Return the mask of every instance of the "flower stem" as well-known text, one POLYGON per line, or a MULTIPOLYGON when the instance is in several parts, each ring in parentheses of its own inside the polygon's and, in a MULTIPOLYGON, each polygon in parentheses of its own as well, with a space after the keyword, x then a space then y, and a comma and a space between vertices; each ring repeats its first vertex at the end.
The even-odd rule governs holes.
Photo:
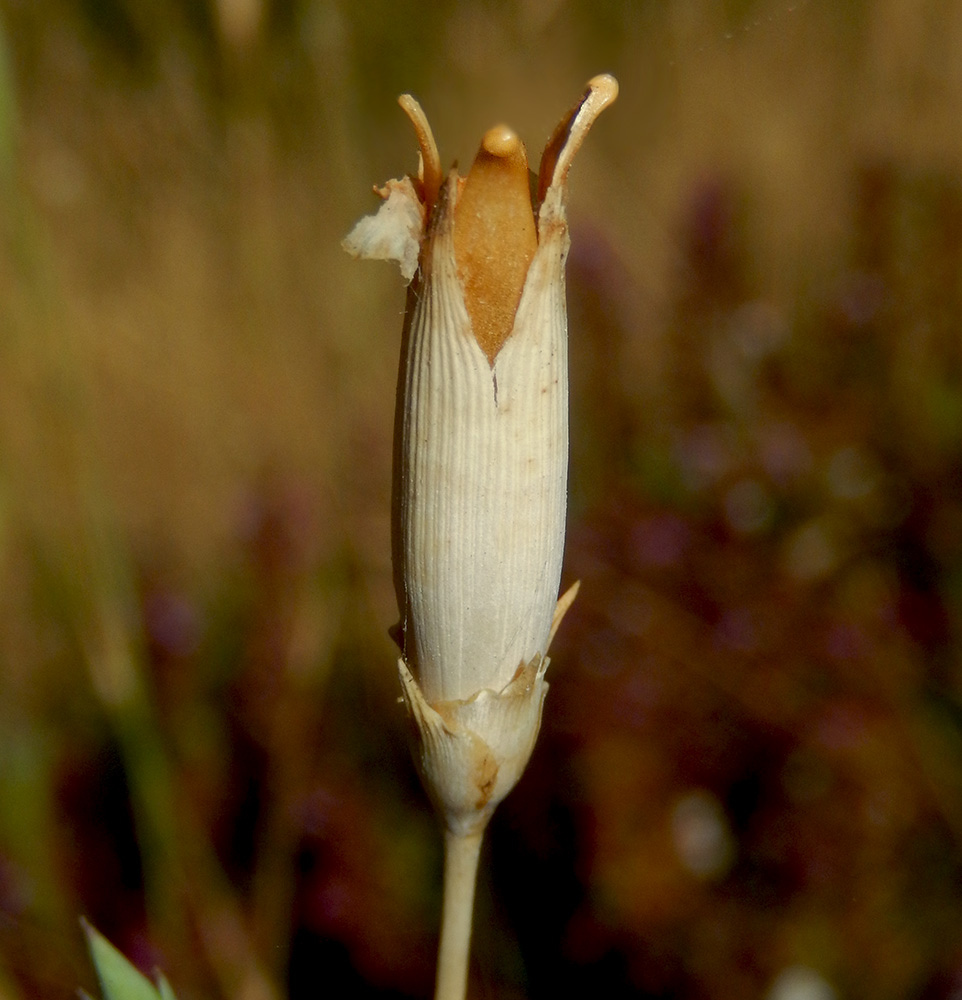
POLYGON ((474 898, 479 856, 483 835, 482 831, 462 836, 445 830, 444 854, 443 901, 435 1000, 465 1000, 467 985, 474 898))

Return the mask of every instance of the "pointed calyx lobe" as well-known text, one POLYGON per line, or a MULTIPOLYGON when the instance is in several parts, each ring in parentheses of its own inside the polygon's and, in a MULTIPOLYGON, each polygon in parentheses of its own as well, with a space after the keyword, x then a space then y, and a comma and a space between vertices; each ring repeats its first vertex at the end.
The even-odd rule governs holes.
POLYGON ((454 243, 457 270, 475 338, 491 365, 511 331, 530 262, 537 248, 537 235, 530 195, 528 165, 524 145, 509 127, 501 125, 487 131, 459 196, 455 212, 454 243))

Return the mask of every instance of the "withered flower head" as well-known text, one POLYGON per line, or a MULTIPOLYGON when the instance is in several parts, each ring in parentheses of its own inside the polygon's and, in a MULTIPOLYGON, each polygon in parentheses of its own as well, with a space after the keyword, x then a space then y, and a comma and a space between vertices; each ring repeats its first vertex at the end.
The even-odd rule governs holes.
POLYGON ((356 256, 397 260, 409 283, 398 407, 395 477, 395 571, 401 615, 399 668, 404 698, 419 733, 419 763, 427 786, 449 830, 479 830, 526 766, 540 726, 549 641, 574 593, 558 601, 564 542, 568 438, 567 330, 564 269, 569 242, 565 213, 566 177, 573 157, 599 113, 618 96, 616 80, 604 74, 591 80, 583 97, 556 129, 543 154, 533 199, 524 144, 508 126, 488 130, 466 178, 453 171, 443 178, 436 144, 421 107, 407 94, 399 100, 417 131, 421 162, 417 177, 391 181, 378 192, 384 200, 378 214, 360 221, 343 245, 356 256))

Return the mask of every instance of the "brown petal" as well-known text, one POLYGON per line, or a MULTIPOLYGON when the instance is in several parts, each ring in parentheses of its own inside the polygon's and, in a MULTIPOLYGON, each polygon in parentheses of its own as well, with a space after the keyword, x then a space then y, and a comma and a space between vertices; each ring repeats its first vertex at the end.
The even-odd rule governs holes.
POLYGON ((454 241, 457 269, 474 335, 491 364, 511 332, 530 262, 537 248, 537 236, 529 189, 527 160, 522 142, 509 127, 499 126, 487 132, 461 191, 455 213, 454 241))

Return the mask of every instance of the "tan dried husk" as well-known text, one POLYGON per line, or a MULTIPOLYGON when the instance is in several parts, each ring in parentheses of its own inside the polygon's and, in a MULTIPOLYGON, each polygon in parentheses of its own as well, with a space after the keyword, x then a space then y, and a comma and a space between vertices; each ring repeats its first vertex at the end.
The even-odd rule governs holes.
POLYGON ((568 167, 592 122, 618 91, 611 77, 597 77, 548 143, 539 180, 538 245, 526 276, 512 331, 491 361, 473 335, 454 256, 454 215, 461 181, 455 170, 441 184, 436 150, 422 110, 409 97, 403 103, 418 131, 423 162, 418 182, 392 181, 380 192, 386 200, 377 216, 360 222, 344 244, 355 255, 398 259, 405 277, 414 276, 409 295, 399 394, 395 494, 395 564, 401 610, 399 671, 405 704, 416 728, 419 768, 448 829, 463 834, 480 828, 523 772, 537 737, 545 693, 548 643, 574 593, 557 602, 564 543, 568 438, 567 330, 564 271, 569 242, 564 205, 568 167))

